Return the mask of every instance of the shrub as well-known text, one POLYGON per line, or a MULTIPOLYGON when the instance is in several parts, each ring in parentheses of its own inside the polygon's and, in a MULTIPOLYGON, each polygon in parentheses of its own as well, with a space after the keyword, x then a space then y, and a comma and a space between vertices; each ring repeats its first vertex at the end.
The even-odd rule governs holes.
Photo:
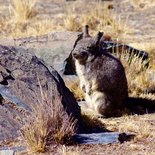
POLYGON ((67 115, 65 111, 61 105, 61 97, 57 94, 54 92, 49 96, 47 92, 43 92, 43 90, 40 84, 40 93, 36 94, 37 102, 33 104, 33 108, 32 106, 33 111, 33 115, 32 116, 28 116, 26 120, 24 125, 21 130, 21 135, 28 148, 29 152, 33 153, 40 152, 46 152, 51 144, 67 144, 72 142, 72 137, 75 133, 76 129, 76 120, 74 120, 69 116, 67 115))

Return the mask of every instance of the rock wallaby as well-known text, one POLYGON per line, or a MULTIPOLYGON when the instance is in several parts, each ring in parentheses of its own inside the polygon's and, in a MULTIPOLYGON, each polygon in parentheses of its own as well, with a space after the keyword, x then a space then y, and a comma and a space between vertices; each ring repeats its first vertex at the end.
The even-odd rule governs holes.
POLYGON ((102 38, 103 34, 102 32, 98 32, 98 34, 94 37, 90 37, 88 31, 88 26, 85 26, 83 33, 80 34, 75 42, 73 49, 72 54, 75 60, 75 64, 76 72, 78 76, 80 81, 80 85, 81 89, 85 92, 85 99, 87 103, 87 107, 92 110, 93 114, 98 114, 106 117, 115 116, 119 115, 121 109, 122 111, 124 107, 124 102, 128 96, 128 90, 127 81, 124 68, 119 60, 111 54, 105 51, 101 50, 100 39, 102 38))

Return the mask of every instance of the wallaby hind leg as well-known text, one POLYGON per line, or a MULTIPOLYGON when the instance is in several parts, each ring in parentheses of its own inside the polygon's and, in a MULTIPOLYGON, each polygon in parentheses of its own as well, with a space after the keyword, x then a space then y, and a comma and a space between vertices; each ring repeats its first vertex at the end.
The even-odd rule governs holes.
POLYGON ((92 108, 93 108, 95 113, 98 114, 105 114, 106 110, 107 112, 107 107, 109 107, 110 103, 110 102, 107 97, 103 92, 96 91, 91 95, 92 103, 91 101, 92 108))
POLYGON ((120 105, 118 110, 118 103, 112 104, 112 100, 111 102, 110 97, 108 97, 105 93, 97 91, 96 91, 92 94, 91 99, 91 108, 94 109, 94 113, 97 115, 103 115, 104 117, 119 116, 122 114, 123 110, 123 106, 120 105))

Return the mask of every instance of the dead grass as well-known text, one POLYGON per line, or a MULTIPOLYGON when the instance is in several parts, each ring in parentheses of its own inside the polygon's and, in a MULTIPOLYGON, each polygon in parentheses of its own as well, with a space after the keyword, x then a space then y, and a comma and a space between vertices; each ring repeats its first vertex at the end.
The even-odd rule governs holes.
POLYGON ((146 60, 146 62, 141 59, 143 58, 138 58, 138 56, 132 55, 134 54, 129 55, 128 51, 127 51, 123 49, 121 55, 119 51, 116 51, 116 57, 118 57, 122 63, 125 69, 127 79, 128 83, 128 89, 130 96, 138 97, 145 92, 146 89, 149 88, 155 87, 154 80, 155 82, 155 79, 150 80, 150 71, 152 68, 152 60, 150 60, 150 68, 146 68, 145 66, 145 62, 146 64, 148 60, 146 60))
POLYGON ((71 31, 76 31, 74 32, 81 31, 82 30, 82 26, 80 22, 80 21, 77 20, 77 16, 75 15, 68 15, 66 19, 64 19, 64 26, 66 30, 71 31))
POLYGON ((74 95, 75 98, 79 101, 80 101, 84 100, 84 96, 85 96, 83 91, 80 89, 79 84, 79 80, 77 80, 73 82, 67 82, 66 84, 67 86, 74 95))
POLYGON ((154 131, 155 133, 154 126, 154 122, 152 118, 154 117, 154 114, 146 114, 144 115, 140 115, 142 116, 137 115, 129 116, 125 116, 118 118, 114 118, 102 119, 101 121, 106 124, 107 129, 111 130, 112 131, 116 131, 128 133, 132 133, 136 135, 134 139, 134 142, 140 141, 144 141, 144 139, 154 138, 154 131))
POLYGON ((3 38, 4 37, 11 37, 15 38, 31 36, 35 36, 42 35, 46 34, 50 32, 56 28, 56 26, 52 19, 48 18, 38 19, 37 16, 39 16, 39 13, 36 6, 37 5, 37 1, 35 0, 12 0, 12 2, 9 7, 9 16, 4 16, 1 17, 0 26, 2 34, 4 34, 3 38))
POLYGON ((132 43, 128 44, 131 45, 131 46, 140 50, 143 50, 148 52, 150 56, 151 60, 150 58, 150 63, 151 67, 149 68, 154 68, 155 69, 154 63, 155 65, 154 61, 155 57, 155 46, 154 42, 142 42, 140 43, 132 43))
POLYGON ((58 148, 58 153, 61 155, 81 155, 81 153, 78 147, 75 147, 74 150, 69 147, 63 145, 58 148))
POLYGON ((30 1, 32 0, 12 0, 9 11, 11 15, 7 16, 1 17, 0 26, 2 29, 2 34, 5 35, 0 37, 11 37, 16 38, 20 37, 33 36, 43 35, 48 33, 52 31, 64 30, 75 31, 81 31, 83 26, 87 24, 90 25, 90 28, 94 34, 97 31, 103 31, 107 34, 109 34, 116 38, 119 36, 124 35, 128 33, 132 33, 133 29, 129 28, 127 24, 127 20, 122 22, 121 15, 115 14, 112 10, 112 4, 102 3, 93 2, 79 1, 72 3, 65 2, 61 2, 60 9, 63 10, 61 13, 55 15, 49 16, 45 16, 38 11, 37 6, 38 2, 36 0, 30 1), (85 10, 89 9, 89 13, 85 10))
POLYGON ((80 16, 77 14, 76 13, 70 16, 70 15, 66 17, 66 18, 64 21, 64 26, 67 30, 74 31, 81 31, 83 26, 85 25, 89 25, 90 29, 94 32, 93 33, 97 31, 103 31, 107 34, 109 34, 115 38, 116 38, 121 35, 125 35, 127 33, 132 33, 133 31, 133 29, 129 28, 127 25, 127 20, 123 22, 121 19, 121 15, 117 15, 103 5, 96 3, 94 9, 93 9, 88 13, 81 13, 80 16))
POLYGON ((146 0, 148 1, 144 0, 130 0, 131 4, 136 8, 141 9, 147 9, 154 6, 155 4, 155 0, 146 0))
POLYGON ((52 144, 67 144, 71 142, 71 137, 75 134, 76 128, 75 129, 76 124, 76 120, 73 121, 73 119, 67 115, 62 106, 60 106, 61 104, 61 97, 56 94, 53 92, 52 96, 48 96, 46 92, 43 92, 41 85, 40 86, 40 94, 37 95, 38 99, 37 100, 38 102, 33 104, 33 116, 28 116, 28 117, 24 126, 21 130, 21 134, 24 141, 27 146, 29 152, 31 153, 35 153, 46 152, 52 144))
POLYGON ((137 58, 138 57, 133 57, 132 61, 129 65, 129 63, 125 58, 121 58, 121 60, 125 68, 128 84, 129 91, 130 95, 136 96, 143 92, 143 90, 149 86, 150 84, 151 86, 150 81, 146 73, 146 70, 144 66, 143 65, 142 60, 137 58))
POLYGON ((10 7, 10 15, 11 13, 14 17, 14 20, 16 20, 16 23, 26 22, 26 21, 35 17, 37 13, 35 9, 36 0, 12 0, 12 3, 10 7))
POLYGON ((82 115, 82 119, 84 126, 84 130, 83 132, 87 133, 102 132, 107 131, 106 127, 105 129, 105 124, 100 120, 99 120, 97 116, 93 115, 95 116, 91 115, 87 114, 89 113, 84 113, 83 111, 82 115))

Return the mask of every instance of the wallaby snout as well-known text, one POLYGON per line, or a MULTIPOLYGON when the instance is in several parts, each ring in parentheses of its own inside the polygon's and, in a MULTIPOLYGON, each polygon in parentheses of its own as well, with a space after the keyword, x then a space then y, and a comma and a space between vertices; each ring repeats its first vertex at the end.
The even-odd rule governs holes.
POLYGON ((89 57, 88 56, 87 52, 86 52, 82 51, 84 52, 74 53, 73 52, 73 57, 76 59, 81 59, 89 57))
POLYGON ((78 59, 78 54, 77 53, 73 53, 73 57, 76 59, 78 59))

